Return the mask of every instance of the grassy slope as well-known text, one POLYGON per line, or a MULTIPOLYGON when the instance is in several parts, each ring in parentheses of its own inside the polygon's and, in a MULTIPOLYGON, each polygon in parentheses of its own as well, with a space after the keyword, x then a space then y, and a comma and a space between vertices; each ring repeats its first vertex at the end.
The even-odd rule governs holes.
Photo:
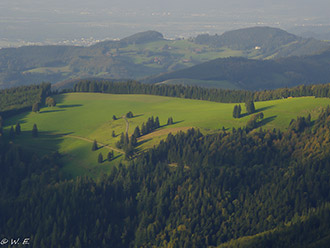
MULTIPOLYGON (((95 152, 91 151, 91 143, 72 136, 82 137, 92 140, 96 139, 100 143, 114 147, 119 137, 111 138, 113 129, 117 135, 125 131, 126 125, 123 119, 112 121, 112 115, 119 117, 132 110, 136 117, 129 119, 129 131, 131 135, 137 125, 141 126, 151 116, 159 116, 162 127, 158 130, 140 139, 139 150, 150 148, 155 145, 170 132, 175 132, 193 127, 198 127, 205 133, 211 133, 223 127, 230 129, 244 126, 250 117, 246 116, 239 119, 233 119, 232 114, 234 104, 229 104, 195 100, 143 95, 119 95, 88 93, 72 93, 57 96, 58 105, 53 108, 43 108, 39 114, 33 113, 23 114, 6 121, 7 128, 20 122, 22 127, 23 134, 14 141, 40 153, 58 150, 66 155, 63 158, 66 165, 63 171, 73 176, 87 174, 97 177, 100 173, 109 171, 112 165, 124 160, 120 153, 114 152, 117 158, 111 162, 97 163, 97 156, 101 151, 105 159, 109 149, 104 147, 95 152), (35 122, 40 132, 40 138, 32 138, 30 131, 35 122), (171 126, 166 126, 167 119, 171 115, 176 123, 171 126)), ((310 113, 314 119, 323 107, 330 103, 329 99, 321 98, 306 97, 256 103, 256 110, 264 112, 264 128, 286 128, 292 118, 310 113)))

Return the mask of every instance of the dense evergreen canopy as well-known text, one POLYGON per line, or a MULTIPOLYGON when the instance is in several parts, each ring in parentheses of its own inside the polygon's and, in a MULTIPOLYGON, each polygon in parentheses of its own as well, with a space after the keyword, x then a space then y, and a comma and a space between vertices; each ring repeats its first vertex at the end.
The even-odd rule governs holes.
POLYGON ((293 120, 287 132, 259 130, 248 132, 244 129, 235 130, 231 133, 222 131, 217 134, 204 136, 197 130, 192 129, 186 133, 171 134, 156 147, 143 154, 127 166, 114 167, 111 173, 97 181, 85 177, 65 181, 59 169, 61 167, 58 153, 40 159, 16 146, 1 141, 0 158, 0 198, 0 235, 5 236, 29 236, 34 247, 153 247, 198 247, 217 246, 227 242, 245 247, 298 247, 310 244, 323 244, 330 233, 330 182, 330 143, 328 138, 330 134, 330 108, 324 110, 314 123, 308 123, 308 117, 293 120), (234 240, 249 235, 250 239, 234 240))

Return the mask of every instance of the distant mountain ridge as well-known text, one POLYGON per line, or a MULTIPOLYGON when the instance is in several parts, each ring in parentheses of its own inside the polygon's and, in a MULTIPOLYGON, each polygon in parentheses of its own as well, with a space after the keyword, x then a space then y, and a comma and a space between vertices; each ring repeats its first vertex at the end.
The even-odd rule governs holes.
MULTIPOLYGON (((259 59, 283 58, 294 55, 301 56, 320 53, 330 48, 329 43, 310 39, 304 39, 276 28, 262 27, 255 27, 227 32, 220 36, 200 35, 192 40, 168 40, 160 33, 156 31, 149 31, 138 33, 120 40, 104 41, 89 47, 67 46, 35 46, 0 49, 0 88, 48 82, 55 83, 80 78, 131 79, 138 80, 162 73, 188 68, 217 58, 240 57, 259 59)), ((224 81, 221 87, 228 87, 228 83, 224 81)), ((198 85, 204 85, 194 81, 198 85)))

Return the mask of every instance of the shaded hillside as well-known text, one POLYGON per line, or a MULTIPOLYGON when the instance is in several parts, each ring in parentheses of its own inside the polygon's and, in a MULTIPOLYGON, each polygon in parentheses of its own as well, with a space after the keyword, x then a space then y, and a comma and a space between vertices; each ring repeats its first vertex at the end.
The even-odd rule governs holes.
POLYGON ((266 58, 269 56, 280 57, 286 57, 292 55, 300 56, 303 55, 309 55, 318 53, 329 47, 329 44, 313 39, 304 39, 293 34, 291 34, 281 29, 268 27, 251 27, 253 28, 248 28, 225 32, 224 34, 211 36, 207 34, 198 35, 194 40, 198 44, 208 45, 216 47, 228 47, 234 50, 255 50, 259 53, 261 57, 266 58))
POLYGON ((273 60, 255 60, 243 58, 232 58, 218 59, 185 69, 169 73, 166 73, 159 76, 149 78, 144 82, 151 83, 156 83, 174 79, 189 79, 200 80, 223 81, 229 81, 235 86, 244 89, 256 90, 263 89, 273 89, 283 87, 291 87, 299 84, 326 83, 330 81, 330 50, 324 53, 319 55, 300 57, 292 57, 273 60))

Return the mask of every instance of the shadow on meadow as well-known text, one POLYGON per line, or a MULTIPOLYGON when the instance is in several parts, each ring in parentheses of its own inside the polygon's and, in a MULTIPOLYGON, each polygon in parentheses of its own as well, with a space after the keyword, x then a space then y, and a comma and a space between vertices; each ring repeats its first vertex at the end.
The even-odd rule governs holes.
POLYGON ((270 109, 274 107, 274 105, 268 105, 270 106, 266 106, 261 108, 256 109, 255 112, 250 114, 246 113, 241 114, 239 118, 243 118, 243 117, 256 114, 266 110, 270 109))
POLYGON ((131 119, 137 118, 143 116, 145 115, 143 114, 139 114, 137 115, 133 115, 135 116, 128 118, 131 119))
MULTIPOLYGON (((184 122, 184 120, 179 120, 181 121, 175 121, 171 124, 166 124, 162 125, 161 124, 159 128, 165 127, 177 124, 184 122)), ((153 131, 157 131, 160 129, 157 129, 153 131)))
POLYGON ((46 154, 58 151, 60 146, 64 139, 64 136, 68 135, 73 133, 57 133, 41 131, 39 129, 37 137, 33 137, 32 130, 22 130, 20 134, 15 134, 14 137, 10 137, 8 129, 4 134, 4 139, 15 144, 22 146, 26 150, 31 151, 29 152, 34 152, 40 155, 46 155, 46 154))
POLYGON ((55 110, 49 110, 41 111, 40 114, 50 113, 59 112, 66 111, 61 109, 62 110, 58 110, 54 109, 55 110))
POLYGON ((273 115, 275 116, 271 116, 263 119, 258 123, 258 127, 264 126, 265 125, 271 122, 277 118, 277 115, 273 115))
POLYGON ((84 105, 82 104, 71 104, 67 105, 65 104, 63 105, 57 105, 58 108, 69 108, 80 107, 84 105))

